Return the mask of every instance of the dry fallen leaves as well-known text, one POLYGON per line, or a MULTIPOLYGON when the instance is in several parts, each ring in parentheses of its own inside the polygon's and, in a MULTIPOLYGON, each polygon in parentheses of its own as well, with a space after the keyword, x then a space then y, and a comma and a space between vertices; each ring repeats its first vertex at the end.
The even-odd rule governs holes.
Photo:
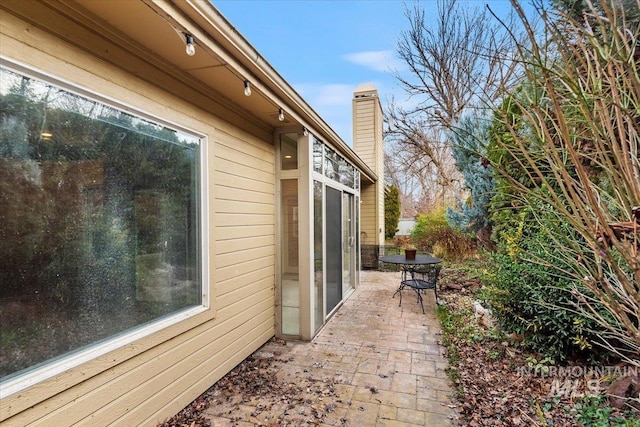
POLYGON ((280 366, 291 361, 279 358, 279 354, 266 354, 258 352, 245 360, 189 405, 173 417, 159 425, 163 427, 211 426, 211 421, 207 415, 227 419, 234 423, 242 421, 265 427, 291 425, 320 425, 327 415, 335 411, 337 401, 334 381, 329 378, 317 378, 312 373, 307 374, 304 381, 295 384, 280 380, 276 374, 280 366), (246 412, 247 408, 251 408, 251 412, 246 412))
MULTIPOLYGON (((569 396, 558 396, 553 390, 552 384, 555 378, 546 377, 532 373, 523 373, 531 358, 538 359, 544 357, 527 351, 518 345, 518 340, 499 340, 486 337, 481 340, 452 335, 452 347, 457 352, 456 361, 449 368, 455 371, 453 388, 459 392, 455 395, 458 401, 458 421, 460 425, 475 427, 484 426, 576 426, 576 412, 574 408, 575 401, 569 396)), ((471 290, 477 286, 476 279, 465 283, 464 276, 459 272, 453 272, 448 278, 446 272, 443 278, 444 284, 442 294, 450 310, 457 310, 469 311, 469 319, 473 322, 471 290), (456 286, 447 286, 450 279, 456 286)))

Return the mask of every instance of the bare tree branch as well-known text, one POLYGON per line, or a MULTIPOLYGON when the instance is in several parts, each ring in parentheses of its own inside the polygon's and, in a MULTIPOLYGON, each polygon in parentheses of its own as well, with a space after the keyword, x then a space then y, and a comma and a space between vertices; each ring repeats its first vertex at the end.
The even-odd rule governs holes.
MULTIPOLYGON (((461 177, 450 154, 450 143, 447 131, 452 129, 465 111, 476 108, 489 108, 517 79, 515 55, 517 39, 512 37, 519 32, 512 28, 514 21, 510 16, 499 22, 485 9, 462 9, 456 0, 439 0, 437 4, 438 11, 435 25, 431 26, 423 8, 419 3, 404 10, 410 27, 402 33, 397 48, 398 57, 405 62, 409 69, 408 73, 396 76, 410 98, 419 99, 419 104, 410 107, 397 104, 392 100, 387 109, 387 120, 390 125, 387 140, 393 147, 393 156, 398 158, 389 161, 390 168, 394 164, 396 176, 400 171, 413 176, 403 177, 406 182, 420 183, 420 187, 410 189, 417 192, 414 197, 427 198, 436 195, 438 201, 445 204, 459 198, 462 186, 461 177)), ((400 184, 401 194, 404 187, 400 184)))

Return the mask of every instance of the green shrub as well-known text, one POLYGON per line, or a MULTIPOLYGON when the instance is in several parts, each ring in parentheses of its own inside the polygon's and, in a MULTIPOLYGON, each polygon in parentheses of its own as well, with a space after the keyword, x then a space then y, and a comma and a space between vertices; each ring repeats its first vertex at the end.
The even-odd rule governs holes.
POLYGON ((596 348, 591 345, 597 341, 601 329, 593 319, 575 311, 578 304, 576 289, 582 295, 589 295, 588 290, 578 281, 559 275, 558 269, 561 259, 554 255, 554 251, 562 251, 562 248, 554 248, 549 245, 544 230, 527 237, 523 237, 517 246, 515 242, 510 242, 511 249, 520 248, 509 253, 494 253, 492 259, 494 264, 487 271, 480 297, 491 307, 494 315, 506 331, 521 335, 526 346, 558 360, 562 360, 573 357, 595 357, 596 348))
POLYGON ((463 258, 473 253, 475 246, 475 239, 472 234, 463 232, 450 226, 446 218, 446 208, 442 207, 435 210, 427 214, 421 214, 417 219, 411 235, 411 239, 420 250, 428 252, 446 260, 454 260, 463 258))
MULTIPOLYGON (((559 265, 555 272, 547 271, 550 280, 555 274, 574 279, 575 310, 598 322, 599 333, 596 337, 602 346, 620 354, 637 358, 640 344, 640 271, 638 267, 637 238, 631 233, 625 238, 615 238, 617 223, 632 221, 634 208, 640 201, 638 150, 638 107, 640 103, 640 73, 637 38, 640 20, 637 7, 626 7, 627 2, 611 1, 581 2, 558 0, 550 3, 572 5, 570 15, 542 7, 538 22, 529 22, 523 9, 513 2, 529 37, 529 47, 519 50, 518 60, 523 78, 506 93, 500 106, 495 111, 492 139, 487 151, 487 157, 498 176, 497 194, 490 205, 496 241, 511 247, 520 236, 516 226, 519 210, 536 202, 544 209, 539 228, 553 229, 548 241, 543 243, 549 252, 545 258, 552 265, 559 265), (552 217, 567 225, 568 232, 557 234, 552 217), (503 231, 514 241, 500 239, 503 231), (585 20, 584 9, 590 18, 585 20)), ((533 297, 549 297, 556 301, 552 292, 533 297)), ((530 258, 523 247, 523 258, 530 258)), ((527 230, 523 230, 522 237, 527 239, 527 230)))
POLYGON ((614 414, 613 408, 608 405, 608 399, 602 395, 586 398, 581 402, 576 403, 575 408, 578 412, 577 419, 580 425, 592 427, 629 427, 638 426, 640 421, 640 417, 638 413, 632 413, 631 411, 621 414, 614 414))

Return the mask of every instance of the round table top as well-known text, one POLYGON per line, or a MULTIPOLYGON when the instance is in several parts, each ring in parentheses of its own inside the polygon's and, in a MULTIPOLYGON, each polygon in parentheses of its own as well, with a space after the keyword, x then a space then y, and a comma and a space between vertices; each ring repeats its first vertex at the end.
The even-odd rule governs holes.
POLYGON ((428 255, 416 255, 416 260, 410 260, 406 259, 405 255, 385 255, 378 258, 383 262, 388 263, 408 265, 415 265, 436 264, 441 262, 442 260, 438 258, 428 255))

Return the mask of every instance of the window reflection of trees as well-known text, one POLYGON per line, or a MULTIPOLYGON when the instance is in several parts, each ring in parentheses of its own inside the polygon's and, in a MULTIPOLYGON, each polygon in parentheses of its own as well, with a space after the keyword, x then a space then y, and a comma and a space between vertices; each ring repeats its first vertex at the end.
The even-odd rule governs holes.
POLYGON ((198 243, 198 139, 117 109, 5 69, 1 69, 0 103, 0 257, 4 264, 0 272, 0 343, 0 377, 6 377, 56 356, 72 351, 187 307, 201 304, 198 243))
MULTIPOLYGON (((356 188, 355 177, 356 170, 354 166, 332 149, 324 145, 324 175, 351 188, 356 188)), ((315 163, 316 151, 316 145, 314 142, 314 161, 315 163)))
POLYGON ((314 138, 313 141, 313 157, 314 171, 319 173, 323 173, 323 148, 324 146, 322 142, 314 138))

